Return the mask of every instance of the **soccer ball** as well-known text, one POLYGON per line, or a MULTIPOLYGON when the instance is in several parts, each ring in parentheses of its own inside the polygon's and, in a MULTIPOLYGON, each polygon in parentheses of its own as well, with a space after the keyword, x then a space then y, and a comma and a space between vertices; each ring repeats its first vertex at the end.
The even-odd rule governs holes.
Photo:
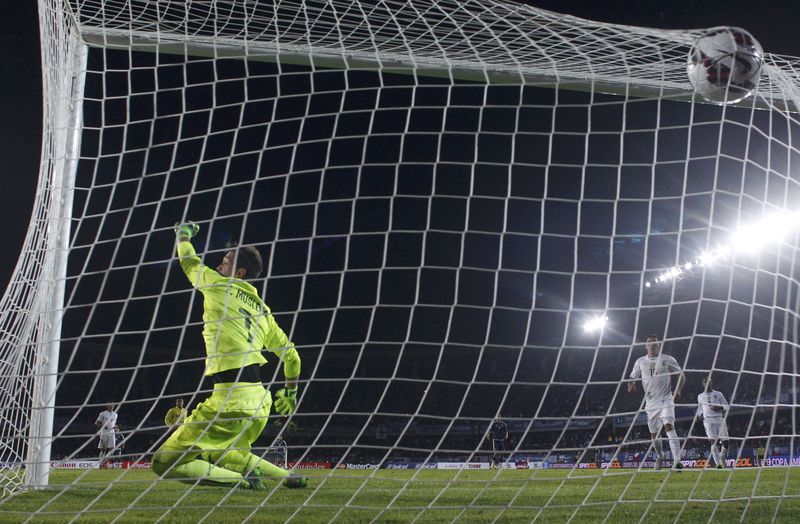
POLYGON ((689 53, 687 64, 687 71, 690 81, 696 92, 709 102, 721 105, 737 103, 751 95, 758 84, 763 62, 763 51, 760 44, 746 30, 729 27, 718 27, 707 31, 695 41, 689 53))

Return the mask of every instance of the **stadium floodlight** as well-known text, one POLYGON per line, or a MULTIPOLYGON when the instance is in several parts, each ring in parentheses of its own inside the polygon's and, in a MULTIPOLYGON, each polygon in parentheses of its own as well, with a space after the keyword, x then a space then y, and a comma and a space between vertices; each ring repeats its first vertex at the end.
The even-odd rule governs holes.
POLYGON ((738 252, 753 253, 764 247, 765 245, 780 242, 786 238, 792 231, 796 229, 800 220, 800 212, 781 212, 772 214, 758 223, 742 227, 733 233, 730 244, 731 248, 738 252))
POLYGON ((606 326, 608 321, 608 317, 604 315, 598 315, 586 322, 583 329, 587 332, 593 332, 602 330, 606 326))
MULTIPOLYGON (((655 283, 661 283, 680 278, 682 275, 690 273, 697 267, 708 267, 734 253, 752 254, 756 253, 767 245, 779 243, 785 240, 800 227, 800 212, 791 212, 786 211, 773 214, 758 223, 741 227, 731 234, 731 238, 729 242, 720 246, 713 250, 702 253, 698 258, 667 269, 655 279, 655 283)), ((651 287, 650 282, 646 282, 645 287, 651 287)))
POLYGON ((765 231, 758 227, 754 226, 747 226, 739 229, 732 235, 731 244, 734 249, 738 252, 754 252, 760 249, 768 240, 769 232, 765 231))

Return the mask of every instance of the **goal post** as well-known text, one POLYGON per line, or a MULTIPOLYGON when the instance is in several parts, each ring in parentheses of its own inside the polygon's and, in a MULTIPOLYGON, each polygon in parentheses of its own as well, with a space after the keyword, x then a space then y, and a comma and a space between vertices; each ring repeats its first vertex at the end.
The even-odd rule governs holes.
MULTIPOLYGON (((285 521, 311 514, 313 520, 407 518, 406 509, 451 521, 474 518, 611 519, 662 505, 700 519, 728 514, 744 498, 753 516, 796 509, 800 499, 791 488, 796 470, 771 467, 800 464, 797 415, 800 198, 798 123, 800 84, 795 59, 766 53, 758 90, 734 106, 710 106, 695 95, 686 73, 687 54, 701 30, 671 31, 597 23, 502 1, 313 0, 276 2, 40 0, 45 108, 41 172, 28 239, 0 308, 0 482, 4 495, 55 484, 55 488, 0 500, 0 513, 22 511, 81 519, 112 509, 123 519, 167 517, 178 509, 190 518, 251 518, 266 503, 285 521), (190 412, 215 389, 204 377, 203 303, 176 262, 174 224, 188 219, 201 226, 193 243, 204 264, 215 269, 232 242, 255 246, 264 260, 264 275, 253 284, 304 359, 297 413, 273 417, 252 448, 266 459, 312 473, 311 494, 280 498, 277 485, 255 503, 236 493, 160 478, 146 468, 170 432, 163 415, 182 398, 190 412), (673 432, 652 440, 642 388, 629 392, 630 374, 652 333, 677 365, 662 372, 685 376, 684 396, 674 408, 673 432), (712 445, 696 415, 704 377, 726 397, 732 472, 705 482, 712 445), (94 421, 112 403, 124 441, 118 471, 104 471, 94 421), (650 474, 663 438, 664 460, 693 470, 678 480, 670 473, 650 474), (762 482, 778 482, 780 495, 761 497, 762 482), (637 483, 647 483, 657 494, 646 499, 637 483), (699 500, 713 508, 710 517, 693 504, 699 500)), ((275 394, 284 377, 274 354, 261 372, 275 394)))
POLYGON ((53 420, 58 371, 61 320, 64 309, 64 296, 75 174, 79 157, 82 115, 81 106, 87 49, 64 12, 43 1, 40 5, 40 30, 47 37, 42 40, 44 109, 42 159, 31 222, 18 264, 0 305, 0 323, 3 327, 0 349, 3 391, 3 421, 0 431, 0 460, 3 464, 0 482, 4 495, 23 485, 39 488, 47 486, 50 467, 50 449, 53 438, 53 420))
POLYGON ((46 224, 47 254, 43 264, 52 268, 45 270, 44 275, 52 275, 52 280, 42 279, 49 287, 38 292, 44 301, 41 345, 47 349, 37 348, 34 355, 34 364, 31 371, 32 387, 29 439, 27 445, 25 484, 30 487, 42 488, 48 485, 60 348, 61 321, 63 317, 68 254, 70 245, 72 205, 75 186, 75 175, 80 154, 80 141, 82 129, 82 111, 79 106, 82 99, 87 51, 87 46, 76 40, 66 49, 70 55, 65 70, 63 99, 59 105, 67 126, 56 132, 65 136, 55 140, 56 144, 63 144, 63 150, 56 149, 55 164, 51 172, 52 180, 50 184, 51 212, 46 224))

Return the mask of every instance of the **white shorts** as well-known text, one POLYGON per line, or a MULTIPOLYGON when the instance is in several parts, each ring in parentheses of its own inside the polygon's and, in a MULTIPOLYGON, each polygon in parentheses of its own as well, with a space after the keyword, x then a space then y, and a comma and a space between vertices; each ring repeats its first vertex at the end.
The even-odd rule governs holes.
POLYGON ((717 439, 728 439, 729 436, 725 420, 721 417, 714 417, 712 418, 704 419, 703 423, 705 428, 706 435, 710 438, 717 439))
POLYGON ((115 435, 112 433, 108 434, 100 434, 99 440, 98 449, 107 449, 109 450, 114 448, 116 443, 115 440, 115 435))
POLYGON ((646 409, 648 421, 648 426, 651 433, 658 433, 663 424, 669 424, 674 426, 675 416, 675 410, 674 405, 651 409, 646 409))

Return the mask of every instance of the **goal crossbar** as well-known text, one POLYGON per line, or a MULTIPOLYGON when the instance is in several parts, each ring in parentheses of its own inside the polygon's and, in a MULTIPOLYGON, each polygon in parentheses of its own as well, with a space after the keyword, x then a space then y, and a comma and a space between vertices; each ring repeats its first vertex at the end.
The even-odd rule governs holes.
MULTIPOLYGON (((354 28, 339 41, 315 37, 316 21, 305 21, 306 34, 268 29, 252 34, 246 31, 230 35, 204 28, 191 30, 186 26, 156 22, 144 25, 149 29, 137 29, 137 19, 128 20, 129 28, 107 27, 84 23, 79 25, 80 36, 90 46, 213 58, 235 58, 328 68, 364 69, 499 84, 522 84, 636 97, 658 96, 675 100, 694 101, 695 94, 686 74, 686 57, 695 38, 703 34, 703 30, 680 31, 639 28, 595 22, 517 6, 515 25, 509 25, 504 31, 491 34, 490 45, 477 46, 468 53, 458 50, 457 46, 466 42, 467 36, 457 31, 463 41, 439 41, 431 29, 415 35, 398 45, 390 40, 384 43, 379 36, 371 37, 372 49, 364 45, 365 36, 352 36, 371 30, 366 19, 348 18, 354 28), (582 42, 575 35, 580 30, 591 36, 582 42), (551 42, 560 29, 567 29, 567 35, 551 42), (631 53, 629 59, 615 60, 624 53, 631 53), (615 58, 592 61, 603 56, 615 58)), ((785 87, 762 82, 759 95, 734 104, 746 107, 797 111, 796 97, 786 97, 785 87)), ((765 53, 765 70, 797 76, 791 59, 765 53)), ((485 13, 474 14, 462 9, 474 18, 468 21, 491 27, 490 21, 481 18, 485 13)), ((420 22, 437 23, 430 11, 419 12, 420 22)), ((441 6, 438 11, 440 18, 448 7, 441 6)), ((322 15, 320 20, 336 24, 322 15)))

